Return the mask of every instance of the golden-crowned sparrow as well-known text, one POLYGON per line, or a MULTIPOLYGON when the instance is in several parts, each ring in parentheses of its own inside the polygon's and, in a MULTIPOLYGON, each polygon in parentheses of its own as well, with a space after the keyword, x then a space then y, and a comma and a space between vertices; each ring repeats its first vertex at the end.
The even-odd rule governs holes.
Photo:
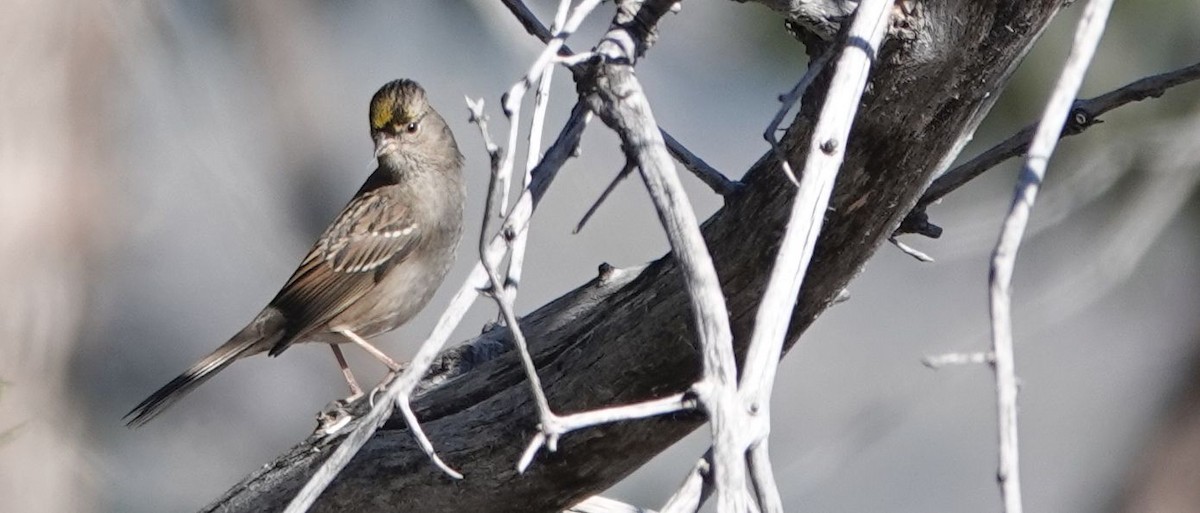
POLYGON ((236 359, 266 352, 275 357, 296 342, 319 342, 331 345, 355 395, 361 393, 348 371, 337 344, 353 341, 396 370, 396 364, 364 340, 401 326, 426 305, 450 269, 461 234, 465 189, 461 173, 463 158, 445 120, 429 104, 425 91, 413 80, 397 80, 384 85, 372 98, 369 117, 378 167, 315 244, 277 295, 248 325, 221 346, 136 406, 126 417, 130 426, 142 425, 236 359))

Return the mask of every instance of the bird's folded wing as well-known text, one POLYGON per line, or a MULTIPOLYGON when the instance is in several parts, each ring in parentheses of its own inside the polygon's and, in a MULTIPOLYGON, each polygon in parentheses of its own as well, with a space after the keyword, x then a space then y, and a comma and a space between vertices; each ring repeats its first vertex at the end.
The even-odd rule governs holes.
POLYGON ((298 338, 332 319, 368 292, 391 266, 402 260, 415 245, 422 231, 412 220, 407 206, 394 197, 377 190, 355 197, 320 238, 300 266, 271 303, 284 314, 288 321, 289 333, 270 353, 277 354, 298 338))

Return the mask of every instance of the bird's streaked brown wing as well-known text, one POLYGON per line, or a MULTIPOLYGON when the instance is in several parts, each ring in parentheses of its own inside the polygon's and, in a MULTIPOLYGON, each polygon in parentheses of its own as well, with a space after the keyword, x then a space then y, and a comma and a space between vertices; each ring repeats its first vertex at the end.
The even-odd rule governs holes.
POLYGON ((414 247, 421 230, 411 219, 406 205, 386 193, 386 189, 377 189, 355 197, 320 238, 297 270, 270 304, 282 312, 288 321, 289 335, 270 351, 275 356, 309 331, 326 323, 359 299, 376 284, 379 276, 414 247))

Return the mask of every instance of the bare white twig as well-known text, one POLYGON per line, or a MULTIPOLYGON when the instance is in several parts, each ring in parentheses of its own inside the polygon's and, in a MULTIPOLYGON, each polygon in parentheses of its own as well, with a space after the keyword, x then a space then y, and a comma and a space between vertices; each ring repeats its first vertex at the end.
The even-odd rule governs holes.
POLYGON ((557 441, 564 435, 577 430, 620 421, 641 419, 695 409, 695 399, 688 394, 680 393, 668 397, 627 405, 609 407, 561 416, 553 414, 539 426, 540 430, 527 447, 516 467, 522 472, 527 468, 542 446, 553 452, 557 450, 557 441))
POLYGON ((935 262, 933 258, 927 254, 900 241, 897 237, 894 235, 887 240, 904 253, 923 263, 928 263, 935 262))
POLYGON ((564 513, 656 513, 652 510, 643 508, 600 496, 593 496, 574 506, 564 511, 564 513))
POLYGON ((712 449, 700 458, 687 475, 681 485, 660 510, 660 513, 697 513, 712 491, 713 485, 711 470, 712 449))
POLYGON ((947 353, 939 355, 929 356, 922 359, 922 364, 932 369, 936 370, 949 365, 992 364, 995 362, 995 355, 991 352, 973 352, 971 353, 947 353))
POLYGON ((1013 203, 1005 220, 991 260, 990 293, 994 366, 996 376, 999 435, 999 463, 998 476, 1005 513, 1019 513, 1023 510, 1020 484, 1017 409, 1017 384, 1014 359, 1011 310, 1011 284, 1016 257, 1037 193, 1069 112, 1104 30, 1113 0, 1090 0, 1084 10, 1077 29, 1074 43, 1058 82, 1047 104, 1034 136, 1014 194, 1013 203))
POLYGON ((747 456, 757 498, 762 513, 784 513, 782 501, 769 457, 769 448, 768 439, 764 436, 759 442, 751 446, 747 456))
MULTIPOLYGON (((503 254, 488 256, 489 228, 498 186, 500 182, 499 163, 502 159, 501 152, 491 140, 487 130, 486 117, 483 113, 483 101, 472 102, 468 100, 472 122, 478 125, 490 156, 492 173, 486 198, 479 244, 480 260, 490 281, 488 293, 495 301, 512 336, 531 388, 543 432, 554 423, 556 418, 550 407, 544 392, 524 334, 520 327, 513 304, 516 293, 515 283, 510 293, 509 288, 502 280, 497 269, 503 254)), ((511 246, 514 241, 501 233, 503 239, 511 246)))
MULTIPOLYGON (((761 449, 753 451, 754 477, 759 496, 767 500, 762 506, 770 511, 777 511, 778 497, 765 448, 770 426, 770 398, 791 315, 823 223, 836 177, 842 163, 849 133, 867 82, 871 65, 888 26, 893 2, 889 0, 864 0, 859 4, 812 137, 803 173, 784 236, 755 319, 755 328, 748 347, 739 390, 753 427, 743 429, 749 436, 742 441, 742 451, 759 445, 761 449)), ((792 93, 798 97, 803 92, 799 86, 792 93)), ((812 67, 805 77, 816 73, 812 67)), ((822 66, 819 59, 813 66, 822 66)), ((800 83, 812 82, 810 77, 800 83)))
POLYGON ((595 58, 595 54, 589 52, 580 53, 567 55, 560 55, 555 57, 554 62, 569 67, 578 65, 593 59, 595 58))
MULTIPOLYGON (((481 263, 477 263, 444 312, 433 330, 403 373, 385 385, 379 401, 374 402, 369 412, 351 424, 350 432, 338 447, 313 475, 288 506, 284 513, 301 513, 307 510, 333 479, 391 414, 394 405, 400 407, 407 425, 431 460, 450 476, 455 477, 456 473, 439 460, 411 409, 410 401, 417 386, 477 296, 480 289, 488 285, 488 276, 481 263)), ((505 222, 501 233, 518 233, 526 229, 533 211, 563 163, 573 155, 591 114, 583 103, 577 103, 559 136, 533 173, 533 179, 528 188, 524 190, 505 222)), ((507 244, 499 234, 492 238, 487 253, 489 257, 502 254, 507 244)))
POLYGON ((544 392, 527 341, 516 317, 513 301, 515 294, 515 283, 510 294, 507 284, 502 283, 497 267, 498 261, 502 256, 488 257, 488 228, 500 175, 497 164, 501 160, 487 133, 486 120, 482 113, 482 101, 471 105, 473 122, 478 124, 492 159, 492 175, 486 200, 480 243, 481 260, 491 282, 490 294, 496 302, 517 348, 534 397, 539 419, 539 431, 516 465, 519 472, 524 472, 540 448, 544 446, 551 451, 557 450, 558 438, 571 431, 599 424, 675 412, 690 407, 682 394, 669 398, 622 407, 607 408, 563 417, 553 413, 544 392))
POLYGON ((495 172, 503 158, 503 149, 497 146, 491 138, 487 126, 488 118, 484 112, 484 103, 483 99, 473 100, 468 97, 464 97, 470 115, 468 121, 478 126, 485 146, 485 150, 489 156, 490 168, 495 172))
MULTIPOLYGON (((507 148, 516 148, 519 129, 520 106, 524 96, 531 86, 535 77, 542 77, 544 70, 554 63, 567 38, 576 31, 581 23, 602 0, 583 0, 570 13, 557 31, 552 31, 553 35, 527 72, 504 96, 502 100, 503 111, 510 121, 510 127, 507 148)), ((501 193, 500 212, 508 212, 508 198, 514 161, 514 152, 510 151, 499 169, 501 193)), ((564 0, 560 6, 560 12, 564 4, 570 6, 570 1, 564 0)))
MULTIPOLYGON (((548 66, 542 72, 535 95, 533 116, 531 122, 526 155, 525 171, 523 175, 522 187, 527 188, 532 178, 531 172, 541 157, 541 142, 554 69, 548 66)), ((508 264, 504 293, 508 295, 510 303, 515 304, 517 292, 520 283, 528 238, 528 231, 523 231, 515 236, 512 242, 512 248, 508 264)), ((564 23, 572 0, 561 0, 551 30, 556 32, 564 23)), ((502 209, 507 206, 507 201, 503 201, 502 209)), ((519 120, 513 120, 515 126, 519 120)))

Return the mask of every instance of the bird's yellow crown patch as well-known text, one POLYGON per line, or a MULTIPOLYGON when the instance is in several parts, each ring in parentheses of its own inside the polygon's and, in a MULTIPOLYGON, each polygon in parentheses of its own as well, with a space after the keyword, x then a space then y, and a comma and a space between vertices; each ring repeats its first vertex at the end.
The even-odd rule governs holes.
MULTIPOLYGON (((402 108, 396 110, 397 105, 395 105, 394 99, 386 98, 381 98, 372 103, 370 116, 372 129, 379 130, 392 123, 397 114, 397 110, 400 110, 399 114, 403 117, 408 117, 402 108)), ((405 122, 404 118, 396 121, 401 122, 405 122)))
POLYGON ((384 85, 374 96, 370 105, 370 123, 373 130, 379 130, 391 124, 406 124, 417 118, 425 100, 423 90, 415 82, 408 80, 397 80, 384 85))

